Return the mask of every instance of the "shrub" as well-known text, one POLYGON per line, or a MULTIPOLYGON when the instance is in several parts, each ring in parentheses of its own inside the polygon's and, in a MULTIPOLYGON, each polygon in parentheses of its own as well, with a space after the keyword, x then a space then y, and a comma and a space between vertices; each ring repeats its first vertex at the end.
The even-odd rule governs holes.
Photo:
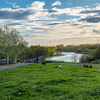
POLYGON ((64 63, 64 61, 59 61, 47 60, 42 60, 42 62, 49 63, 64 63))

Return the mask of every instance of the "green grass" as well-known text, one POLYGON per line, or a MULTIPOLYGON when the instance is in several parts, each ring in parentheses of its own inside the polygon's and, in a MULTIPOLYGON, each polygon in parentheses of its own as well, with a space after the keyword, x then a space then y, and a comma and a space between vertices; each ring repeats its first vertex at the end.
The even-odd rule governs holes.
POLYGON ((62 67, 64 68, 55 68, 57 64, 49 64, 45 65, 37 64, 28 64, 30 65, 25 65, 23 66, 10 69, 6 70, 0 71, 0 100, 100 100, 100 71, 99 67, 93 67, 92 69, 88 68, 83 68, 83 66, 77 65, 69 65, 63 64, 62 67))

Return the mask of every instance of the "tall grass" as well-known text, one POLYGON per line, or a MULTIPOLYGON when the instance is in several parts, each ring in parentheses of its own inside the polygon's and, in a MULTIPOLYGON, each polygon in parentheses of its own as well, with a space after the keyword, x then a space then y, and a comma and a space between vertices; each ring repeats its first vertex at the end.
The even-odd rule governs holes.
POLYGON ((45 65, 37 64, 29 64, 31 65, 26 65, 15 68, 10 69, 6 70, 0 71, 0 100, 100 100, 100 71, 99 67, 93 67, 92 69, 88 68, 83 68, 83 66, 77 65, 69 65, 63 64, 62 67, 64 68, 55 68, 56 66, 56 64, 49 64, 45 65))

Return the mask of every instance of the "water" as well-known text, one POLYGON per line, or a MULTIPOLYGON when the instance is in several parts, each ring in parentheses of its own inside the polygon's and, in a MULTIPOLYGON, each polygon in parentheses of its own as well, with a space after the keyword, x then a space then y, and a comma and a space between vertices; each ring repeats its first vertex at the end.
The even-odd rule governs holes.
POLYGON ((63 55, 62 56, 50 57, 45 60, 49 60, 60 61, 69 62, 79 62, 79 60, 82 55, 83 54, 77 54, 74 52, 62 52, 63 55))

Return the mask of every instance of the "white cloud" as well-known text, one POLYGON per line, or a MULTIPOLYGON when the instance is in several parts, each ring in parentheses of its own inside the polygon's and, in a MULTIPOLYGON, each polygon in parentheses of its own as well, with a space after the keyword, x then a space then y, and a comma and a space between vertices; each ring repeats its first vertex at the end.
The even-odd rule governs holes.
POLYGON ((7 0, 6 4, 7 3, 11 5, 15 8, 19 8, 20 6, 15 3, 9 3, 7 0))
POLYGON ((43 6, 45 5, 45 2, 44 2, 34 1, 36 2, 31 2, 33 3, 26 6, 26 7, 30 9, 39 10, 43 10, 43 6))
POLYGON ((81 16, 81 14, 78 14, 82 11, 85 10, 89 10, 89 8, 79 7, 75 7, 69 8, 59 9, 55 7, 53 8, 52 9, 52 10, 56 10, 58 12, 53 13, 56 15, 65 14, 75 16, 81 16))
POLYGON ((57 1, 53 3, 52 6, 59 5, 61 5, 61 2, 59 1, 57 1))
POLYGON ((84 6, 88 8, 90 6, 86 5, 88 6, 84 6))

